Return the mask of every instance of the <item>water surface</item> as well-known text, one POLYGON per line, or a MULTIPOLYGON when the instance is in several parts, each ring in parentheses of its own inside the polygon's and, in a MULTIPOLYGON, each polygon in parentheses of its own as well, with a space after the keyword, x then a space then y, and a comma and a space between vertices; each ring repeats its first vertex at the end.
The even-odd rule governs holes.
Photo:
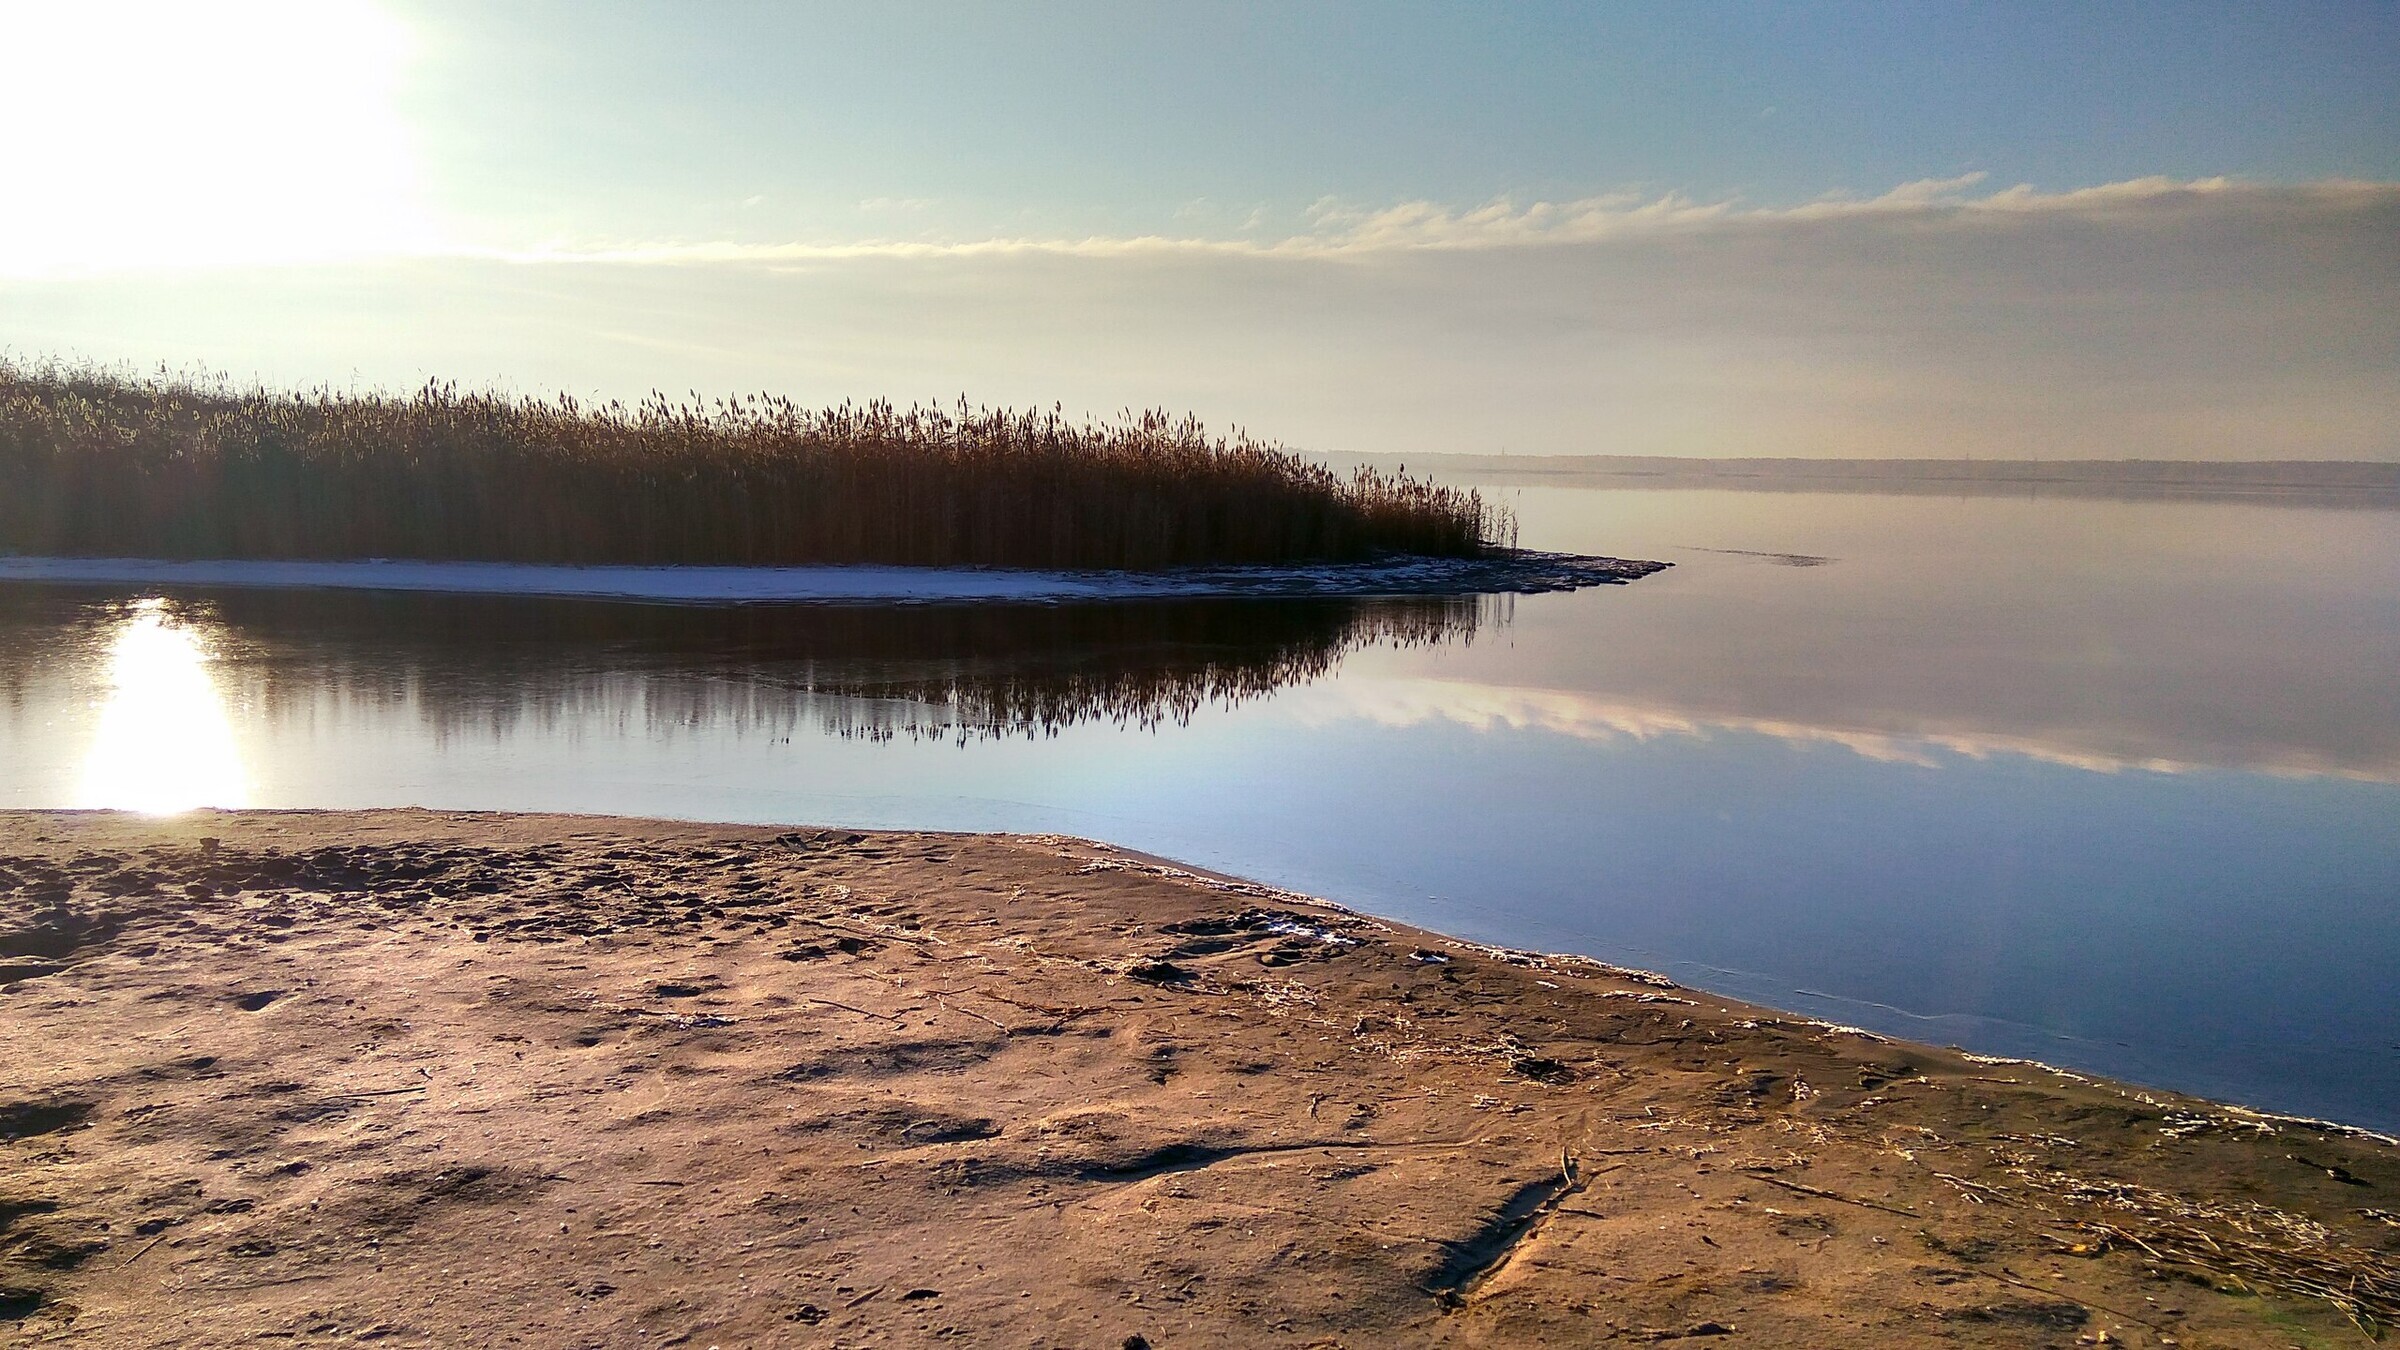
POLYGON ((2400 1123, 2400 514, 2247 504, 1531 488, 1515 495, 1529 545, 1675 560, 1676 569, 1626 588, 1486 602, 1413 599, 741 610, 410 596, 0 589, 0 804, 428 806, 588 811, 747 821, 1074 832, 1175 856, 1486 941, 1587 952, 1843 1022, 2389 1129, 2400 1123))

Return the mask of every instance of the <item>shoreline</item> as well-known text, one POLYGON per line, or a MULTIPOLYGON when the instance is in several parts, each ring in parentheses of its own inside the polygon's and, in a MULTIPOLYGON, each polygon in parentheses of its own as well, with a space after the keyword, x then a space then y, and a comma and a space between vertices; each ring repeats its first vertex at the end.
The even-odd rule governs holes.
POLYGON ((19 1067, 0 1105, 0 1342, 64 1335, 95 1345, 224 1345, 366 1336, 396 1344, 917 1344, 930 1337, 1055 1346, 1600 1344, 1722 1337, 1743 1345, 2345 1345, 2400 1304, 2400 1147, 2378 1136, 1825 1025, 1592 960, 1494 949, 1082 839, 404 811, 0 814, 0 1062, 19 1067))
POLYGON ((1152 572, 1060 571, 972 567, 924 567, 848 564, 801 567, 590 565, 388 560, 300 561, 0 556, 0 584, 143 586, 344 590, 712 604, 1055 603, 1081 601, 1266 597, 1361 597, 1544 593, 1632 582, 1672 564, 1517 550, 1481 558, 1407 558, 1373 562, 1191 567, 1152 572))

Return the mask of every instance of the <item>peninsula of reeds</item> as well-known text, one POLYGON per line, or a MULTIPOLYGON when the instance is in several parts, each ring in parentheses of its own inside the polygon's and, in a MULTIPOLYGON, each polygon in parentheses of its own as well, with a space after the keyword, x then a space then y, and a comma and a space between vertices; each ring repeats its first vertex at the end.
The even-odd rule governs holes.
POLYGON ((1147 411, 1103 423, 1046 412, 856 404, 814 410, 774 395, 677 403, 657 394, 634 406, 468 392, 437 382, 410 396, 234 388, 192 379, 0 362, 0 552, 42 556, 313 560, 376 558, 578 564, 796 565, 850 563, 1116 569, 1484 554, 1513 533, 1509 517, 1474 494, 1367 469, 1346 477, 1244 434, 1214 435, 1195 419, 1147 411))

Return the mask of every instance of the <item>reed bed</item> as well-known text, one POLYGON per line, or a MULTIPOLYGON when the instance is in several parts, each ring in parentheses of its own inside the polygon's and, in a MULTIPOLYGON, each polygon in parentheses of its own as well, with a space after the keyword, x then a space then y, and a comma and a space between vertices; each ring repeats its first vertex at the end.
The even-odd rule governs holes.
POLYGON ((1513 539, 1513 520, 1474 493, 1365 469, 1346 477, 1242 433, 1215 435, 1195 419, 1152 410, 1101 423, 1048 412, 853 404, 815 410, 774 395, 678 403, 656 394, 634 406, 468 392, 436 382, 410 396, 233 388, 218 381, 0 361, 0 550, 32 555, 239 559, 408 559, 590 564, 790 565, 848 563, 1152 570, 1179 566, 1361 560, 1398 555, 1477 556, 1513 539))

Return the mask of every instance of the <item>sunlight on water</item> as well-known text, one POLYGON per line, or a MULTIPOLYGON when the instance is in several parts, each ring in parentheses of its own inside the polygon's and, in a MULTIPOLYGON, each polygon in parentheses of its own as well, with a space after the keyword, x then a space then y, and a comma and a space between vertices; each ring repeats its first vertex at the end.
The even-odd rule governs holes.
POLYGON ((164 815, 203 806, 236 807, 248 805, 248 786, 224 703, 210 670, 211 657, 199 633, 174 618, 160 600, 138 602, 109 641, 106 700, 100 708, 97 732, 86 762, 77 805, 164 815))

